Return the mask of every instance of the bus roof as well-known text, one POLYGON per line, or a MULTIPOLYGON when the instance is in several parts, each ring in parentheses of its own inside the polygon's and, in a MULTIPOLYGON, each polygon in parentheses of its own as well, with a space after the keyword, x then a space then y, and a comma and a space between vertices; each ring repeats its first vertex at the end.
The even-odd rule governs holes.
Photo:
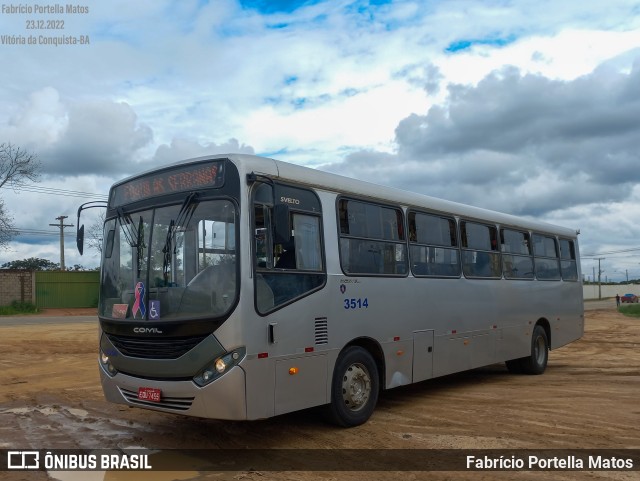
MULTIPOLYGON (((449 214, 471 220, 478 220, 526 230, 535 230, 566 237, 575 238, 580 231, 547 223, 433 197, 417 193, 380 185, 282 161, 260 156, 245 154, 218 154, 188 159, 163 167, 168 168, 185 163, 228 158, 239 168, 241 175, 253 172, 282 180, 290 181, 326 191, 366 198, 384 203, 399 204, 408 207, 449 214)), ((139 177, 143 173, 130 178, 139 177)))

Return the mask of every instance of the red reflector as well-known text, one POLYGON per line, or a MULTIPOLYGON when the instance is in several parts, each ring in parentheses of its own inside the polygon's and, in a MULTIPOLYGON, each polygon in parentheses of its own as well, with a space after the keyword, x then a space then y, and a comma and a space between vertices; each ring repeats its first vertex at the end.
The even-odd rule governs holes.
POLYGON ((305 350, 305 352, 314 352, 314 347, 306 347, 305 350))
POLYGON ((393 338, 394 341, 398 341, 401 339, 399 338, 401 337, 397 336, 393 338))
POLYGON ((268 353, 264 352, 266 353, 259 353, 258 355, 258 359, 268 358, 266 357, 268 357, 268 353))

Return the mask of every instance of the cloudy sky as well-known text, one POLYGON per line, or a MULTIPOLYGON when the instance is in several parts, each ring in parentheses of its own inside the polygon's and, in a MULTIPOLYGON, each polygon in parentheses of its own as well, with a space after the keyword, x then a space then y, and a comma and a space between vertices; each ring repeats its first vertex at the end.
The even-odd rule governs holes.
MULTIPOLYGON (((435 196, 580 229, 583 274, 593 276, 594 256, 605 257, 601 268, 609 279, 640 278, 640 2, 619 0, 512 0, 333 1, 260 0, 84 0, 88 13, 1 13, 0 18, 0 143, 9 142, 37 154, 43 166, 39 192, 1 188, 0 194, 17 227, 27 232, 46 230, 56 234, 55 217, 66 215, 73 224, 79 203, 104 198, 112 181, 150 167, 208 153, 235 152, 254 153, 435 196), (32 30, 30 20, 64 20, 64 30, 32 30), (90 40, 88 45, 45 45, 64 35, 90 40), (37 44, 27 43, 32 34, 37 44)), ((32 256, 60 260, 56 235, 38 234, 16 237, 9 251, 0 252, 0 263, 32 256)), ((99 259, 89 250, 81 259, 74 248, 73 229, 67 229, 66 263, 94 267, 99 259)))

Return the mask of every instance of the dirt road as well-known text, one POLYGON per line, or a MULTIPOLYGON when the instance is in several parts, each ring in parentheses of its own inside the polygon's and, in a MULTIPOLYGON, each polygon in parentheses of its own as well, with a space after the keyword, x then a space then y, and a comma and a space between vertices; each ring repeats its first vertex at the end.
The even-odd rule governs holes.
MULTIPOLYGON (((226 422, 188 418, 109 404, 103 400, 96 361, 97 326, 91 322, 0 327, 0 449, 123 448, 133 446, 159 449, 278 448, 457 449, 640 448, 640 320, 627 318, 610 309, 586 310, 586 334, 581 340, 551 353, 547 372, 541 376, 510 375, 502 364, 384 392, 369 423, 346 431, 326 424, 318 412, 311 410, 256 422, 226 422)), ((524 472, 272 472, 190 472, 178 473, 70 473, 50 472, 54 480, 116 480, 227 479, 231 480, 312 479, 469 479, 473 480, 516 479, 574 480, 579 479, 640 480, 640 471, 524 472)), ((48 480, 46 473, 0 473, 0 480, 48 480)))

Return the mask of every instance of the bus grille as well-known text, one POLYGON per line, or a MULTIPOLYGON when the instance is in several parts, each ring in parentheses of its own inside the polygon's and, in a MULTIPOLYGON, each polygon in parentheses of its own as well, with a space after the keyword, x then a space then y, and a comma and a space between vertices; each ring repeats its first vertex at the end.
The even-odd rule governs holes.
POLYGON ((138 399, 138 395, 137 392, 128 390, 123 388, 119 388, 122 394, 129 403, 137 405, 175 410, 180 411, 185 411, 189 409, 193 403, 194 397, 166 397, 162 396, 160 402, 156 402, 146 401, 138 399))
POLYGON ((117 349, 124 355, 130 357, 152 359, 177 359, 200 343, 206 336, 202 336, 183 338, 162 339, 154 338, 137 338, 117 336, 108 333, 108 338, 117 349))
POLYGON ((315 345, 322 344, 328 344, 328 325, 326 316, 321 318, 315 318, 315 345))

